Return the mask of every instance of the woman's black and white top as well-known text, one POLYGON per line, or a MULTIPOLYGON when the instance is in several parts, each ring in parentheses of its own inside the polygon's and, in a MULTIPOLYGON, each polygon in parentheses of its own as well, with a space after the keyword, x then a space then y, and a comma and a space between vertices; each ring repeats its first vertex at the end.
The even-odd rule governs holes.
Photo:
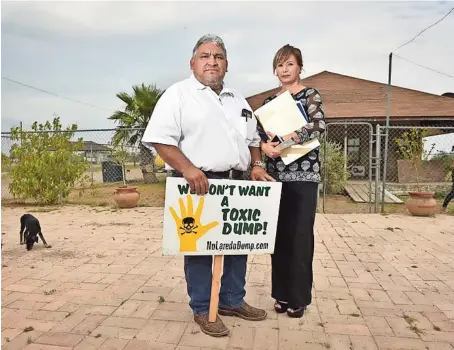
MULTIPOLYGON (((282 161, 280 157, 273 159, 265 156, 266 169, 269 174, 278 181, 285 182, 301 181, 312 182, 321 182, 320 148, 316 148, 304 156, 286 166, 282 161)), ((305 88, 297 93, 292 95, 296 103, 299 102, 304 109, 308 118, 306 125, 300 129, 295 131, 299 138, 301 144, 315 138, 320 138, 325 130, 325 119, 322 100, 320 93, 315 88, 305 88)), ((262 141, 267 142, 269 138, 261 124, 257 123, 257 127, 262 141)), ((264 100, 264 105, 278 96, 274 95, 264 100)))

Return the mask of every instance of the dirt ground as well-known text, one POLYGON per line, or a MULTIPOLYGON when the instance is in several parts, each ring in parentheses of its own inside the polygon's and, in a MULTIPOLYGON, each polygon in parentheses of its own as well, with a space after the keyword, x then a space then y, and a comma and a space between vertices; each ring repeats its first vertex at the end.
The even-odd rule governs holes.
MULTIPOLYGON (((102 183, 102 175, 101 171, 97 171, 95 177, 99 183, 95 182, 93 186, 88 185, 84 188, 73 189, 70 194, 66 204, 70 204, 95 206, 115 208, 114 193, 117 187, 123 185, 122 183, 102 183)), ((159 180, 159 184, 143 184, 140 169, 132 168, 130 172, 134 172, 135 179, 128 182, 129 185, 135 185, 140 195, 139 207, 163 207, 165 199, 165 183, 166 173, 158 173, 157 176, 159 180)), ((318 213, 344 214, 355 213, 374 213, 375 208, 374 203, 370 206, 366 203, 356 203, 351 198, 346 195, 328 195, 323 204, 323 196, 319 197, 318 213)), ((2 176, 2 205, 13 206, 22 205, 11 199, 7 189, 7 176, 2 176)), ((407 211, 404 204, 387 204, 385 206, 385 213, 402 213, 406 215, 407 211)), ((440 213, 441 205, 444 198, 436 198, 438 206, 437 213, 440 213)), ((454 215, 454 202, 453 200, 448 208, 448 213, 454 215)), ((25 203, 30 206, 33 203, 25 203)), ((381 210, 379 205, 378 212, 381 210)), ((128 178, 134 178, 128 175, 128 178)), ((401 198, 405 201, 406 198, 401 198)))

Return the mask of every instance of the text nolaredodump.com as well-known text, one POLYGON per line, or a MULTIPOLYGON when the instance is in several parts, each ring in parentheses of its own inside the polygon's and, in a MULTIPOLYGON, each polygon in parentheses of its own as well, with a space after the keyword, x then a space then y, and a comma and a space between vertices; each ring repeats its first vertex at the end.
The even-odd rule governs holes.
POLYGON ((268 243, 264 242, 260 243, 245 243, 240 241, 236 242, 231 241, 230 243, 220 243, 217 241, 207 241, 207 250, 214 250, 218 251, 229 250, 264 250, 268 249, 268 243))

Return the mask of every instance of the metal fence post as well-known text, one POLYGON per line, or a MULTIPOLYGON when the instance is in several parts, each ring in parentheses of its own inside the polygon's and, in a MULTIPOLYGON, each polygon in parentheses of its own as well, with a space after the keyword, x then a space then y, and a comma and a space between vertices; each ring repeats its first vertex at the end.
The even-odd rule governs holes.
POLYGON ((90 153, 91 151, 90 158, 90 163, 91 179, 91 184, 93 187, 94 181, 94 177, 93 160, 93 146, 94 145, 90 144, 90 153))
POLYGON ((385 129, 385 136, 384 134, 385 140, 383 160, 383 173, 381 197, 381 211, 383 214, 385 207, 385 193, 386 187, 387 173, 388 153, 388 140, 389 126, 386 126, 385 129))
POLYGON ((368 179, 369 199, 368 208, 369 206, 369 213, 371 213, 372 209, 372 171, 373 165, 372 167, 373 157, 373 128, 371 124, 369 124, 369 162, 368 179))
POLYGON ((323 182, 323 206, 322 204, 323 209, 323 213, 325 213, 325 208, 326 192, 326 188, 327 168, 327 163, 326 158, 327 160, 326 143, 328 138, 328 134, 329 124, 326 125, 326 126, 324 138, 323 137, 324 145, 324 156, 323 165, 324 169, 323 182))
POLYGON ((376 165, 375 170, 376 168, 375 175, 375 213, 379 212, 378 211, 378 207, 380 198, 380 192, 379 188, 380 182, 380 173, 381 151, 381 143, 380 126, 378 123, 376 126, 376 135, 375 133, 376 141, 376 148, 375 163, 376 165))
POLYGON ((387 175, 388 151, 388 141, 389 127, 390 119, 391 97, 391 84, 392 62, 392 52, 389 55, 389 69, 388 74, 387 97, 386 113, 385 134, 384 155, 383 172, 382 195, 381 210, 382 214, 384 212, 385 204, 385 191, 387 175))

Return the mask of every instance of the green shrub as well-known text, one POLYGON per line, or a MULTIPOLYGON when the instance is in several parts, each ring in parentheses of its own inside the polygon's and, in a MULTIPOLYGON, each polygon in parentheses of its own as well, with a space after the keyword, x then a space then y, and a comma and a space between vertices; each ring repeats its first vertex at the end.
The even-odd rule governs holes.
POLYGON ((9 157, 3 152, 1 152, 1 171, 4 172, 8 172, 10 169, 12 163, 10 157, 9 157))
POLYGON ((77 181, 81 179, 84 172, 89 166, 88 162, 74 152, 82 150, 83 144, 81 137, 77 142, 70 142, 77 129, 75 123, 63 131, 59 118, 55 118, 52 123, 48 121, 44 124, 33 123, 32 128, 33 132, 21 132, 19 127, 12 128, 11 141, 21 141, 11 147, 11 158, 17 160, 17 164, 11 169, 10 176, 9 190, 14 197, 23 200, 32 200, 42 204, 54 204, 67 198, 71 189, 77 181))
POLYGON ((450 153, 442 152, 436 155, 431 159, 434 160, 442 160, 444 169, 445 179, 445 180, 450 182, 452 177, 453 166, 454 162, 454 154, 450 153))
POLYGON ((344 168, 345 158, 341 145, 331 141, 322 142, 320 149, 321 169, 322 180, 326 177, 325 184, 327 194, 342 194, 345 186, 351 174, 344 168), (327 172, 325 175, 325 168, 324 164, 325 160, 325 153, 326 151, 327 172))
POLYGON ((414 128, 404 132, 398 137, 394 138, 394 141, 397 146, 397 153, 401 159, 409 161, 412 165, 415 172, 417 186, 417 190, 421 192, 420 181, 420 172, 424 165, 424 161, 429 159, 430 154, 433 150, 434 144, 429 152, 425 151, 424 147, 425 139, 429 134, 427 129, 418 129, 414 128))

